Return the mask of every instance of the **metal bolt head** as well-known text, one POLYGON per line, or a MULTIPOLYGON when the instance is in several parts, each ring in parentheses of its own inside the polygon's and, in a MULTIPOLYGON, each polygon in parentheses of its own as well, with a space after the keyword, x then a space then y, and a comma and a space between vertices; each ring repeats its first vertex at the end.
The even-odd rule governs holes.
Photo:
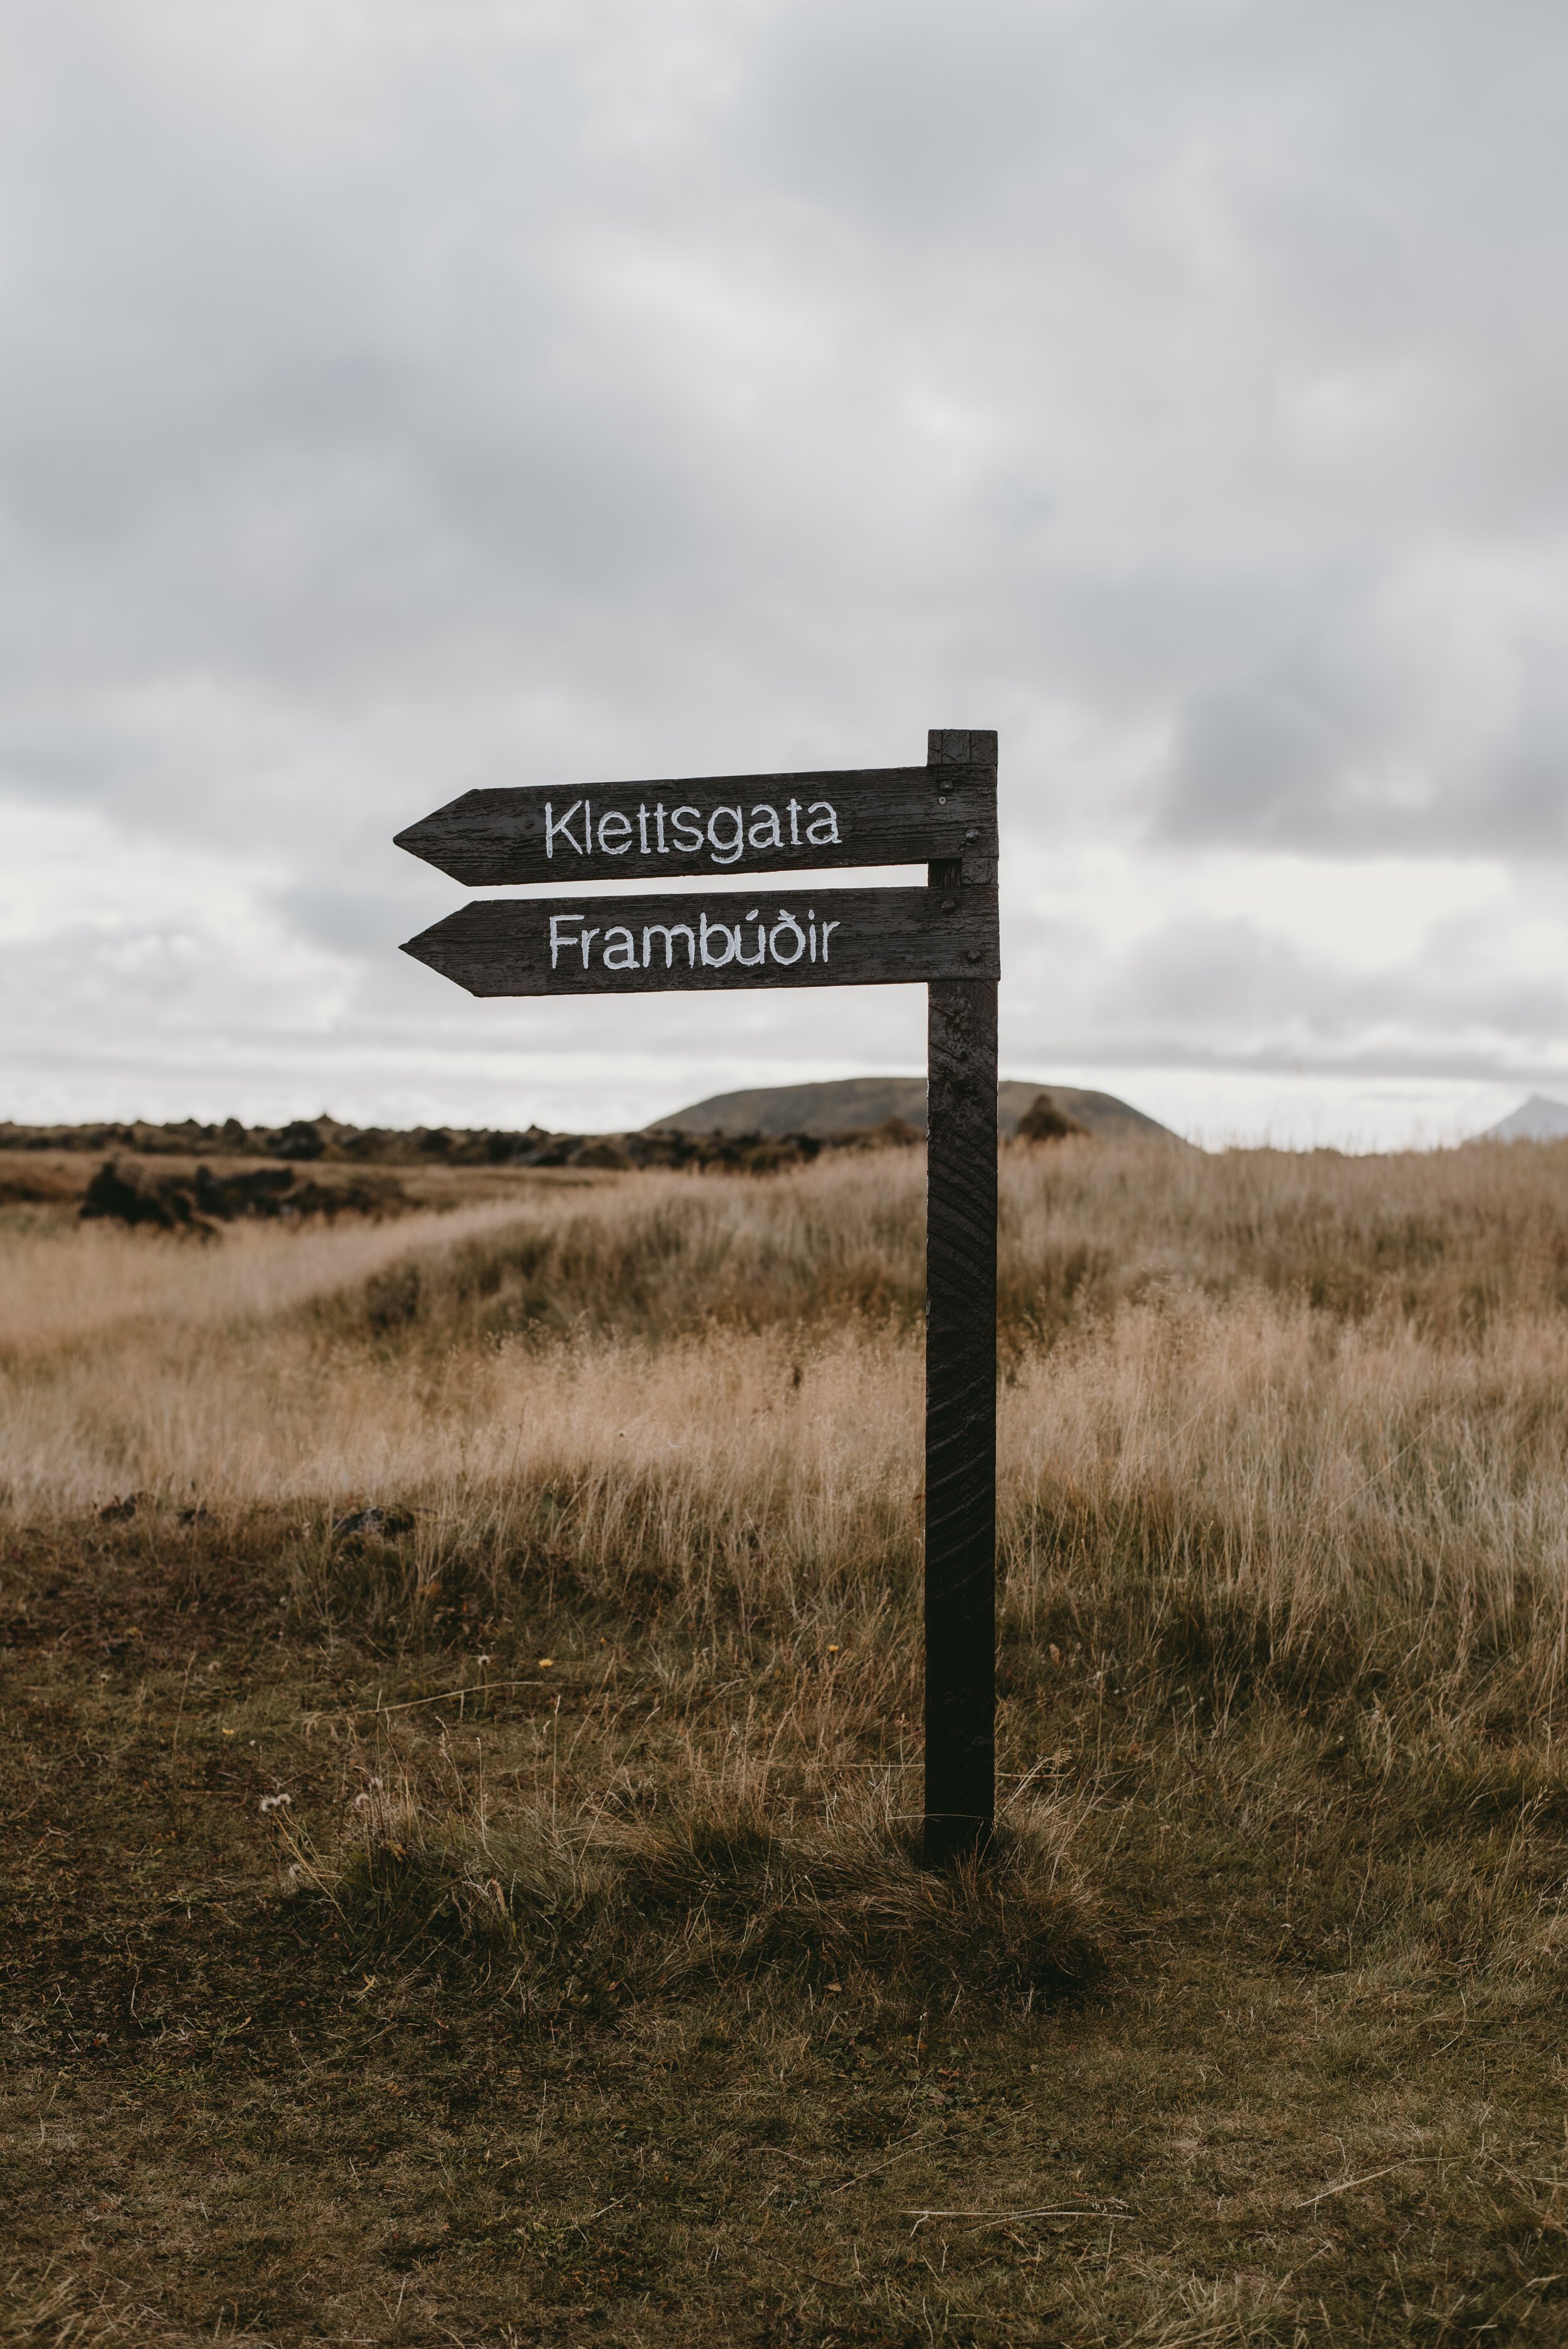
POLYGON ((946 913, 951 913, 956 909, 956 901, 950 897, 942 900, 942 912, 946 913))
POLYGON ((972 962, 978 962, 981 958, 981 950, 975 947, 972 947, 966 950, 966 959, 972 962))

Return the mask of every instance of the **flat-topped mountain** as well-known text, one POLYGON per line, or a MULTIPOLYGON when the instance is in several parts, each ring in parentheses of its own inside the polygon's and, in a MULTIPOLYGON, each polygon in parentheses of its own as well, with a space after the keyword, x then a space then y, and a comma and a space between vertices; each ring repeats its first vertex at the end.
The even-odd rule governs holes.
MULTIPOLYGON (((875 1127, 894 1117, 923 1133, 926 1123, 926 1083, 923 1077, 871 1076, 789 1086, 765 1087, 716 1095, 652 1122, 645 1130, 705 1133, 828 1136, 851 1130, 875 1127)), ((998 1129, 1010 1135, 1041 1092, 1048 1092, 1057 1107, 1091 1133, 1105 1138, 1170 1134, 1170 1129, 1118 1098, 1094 1090, 1008 1079, 998 1087, 998 1129)))

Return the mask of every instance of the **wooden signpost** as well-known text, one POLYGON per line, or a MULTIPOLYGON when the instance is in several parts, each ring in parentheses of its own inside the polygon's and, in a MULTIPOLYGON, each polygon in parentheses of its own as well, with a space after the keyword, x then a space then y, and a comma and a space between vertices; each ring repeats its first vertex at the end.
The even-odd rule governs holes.
POLYGON ((397 843, 469 885, 637 880, 650 894, 472 901, 408 942, 402 950, 479 996, 527 996, 923 982, 928 988, 928 1159, 925 1539, 924 1857, 934 1864, 984 1847, 994 1821, 997 915, 996 735, 993 730, 932 730, 925 767, 671 780, 638 783, 472 791, 397 834, 397 843), (810 876, 824 869, 919 863, 929 868, 925 888, 818 888, 810 876), (701 890, 660 890, 673 875, 710 885, 701 890))

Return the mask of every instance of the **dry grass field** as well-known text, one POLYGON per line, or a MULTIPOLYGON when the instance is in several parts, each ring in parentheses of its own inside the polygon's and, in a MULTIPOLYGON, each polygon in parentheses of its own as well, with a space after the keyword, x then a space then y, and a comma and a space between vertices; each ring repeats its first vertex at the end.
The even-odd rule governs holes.
POLYGON ((1071 1143, 1004 1153, 1000 1460, 1004 1826, 994 1867, 945 1878, 917 1869, 922 1160, 897 1151, 775 1176, 447 1176, 440 1206, 385 1224, 232 1227, 212 1243, 82 1225, 46 1196, 0 1211, 0 1494, 7 1642, 3 1720, 5 2191, 0 2344, 1385 2344, 1568 2341, 1568 1144, 1365 1159, 1071 1143))

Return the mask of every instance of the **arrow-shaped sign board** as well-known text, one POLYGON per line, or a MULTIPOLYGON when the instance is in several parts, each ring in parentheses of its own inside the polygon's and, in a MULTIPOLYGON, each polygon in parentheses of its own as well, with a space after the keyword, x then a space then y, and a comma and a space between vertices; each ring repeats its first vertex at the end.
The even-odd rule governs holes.
POLYGON ((955 765, 685 779, 573 787, 517 787, 472 790, 397 835, 397 843, 467 885, 635 880, 655 886, 675 876, 956 862, 965 883, 987 884, 996 877, 995 768, 966 762, 955 765))
POLYGON ((775 884, 770 893, 705 893, 472 901, 406 944, 403 951, 478 996, 535 996, 995 979, 998 973, 995 889, 837 888, 802 892, 775 884))

